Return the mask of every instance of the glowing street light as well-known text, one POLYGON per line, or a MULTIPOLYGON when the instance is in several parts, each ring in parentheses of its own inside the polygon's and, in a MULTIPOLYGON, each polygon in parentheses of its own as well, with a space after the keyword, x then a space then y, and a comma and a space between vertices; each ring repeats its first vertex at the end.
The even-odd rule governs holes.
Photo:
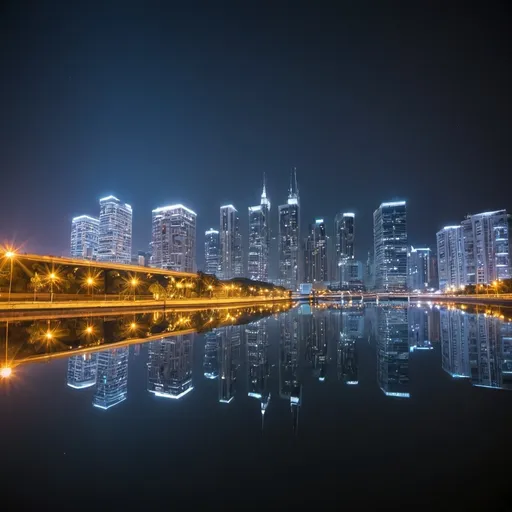
POLYGON ((57 274, 54 272, 52 272, 48 274, 48 279, 50 282, 50 288, 51 298, 51 302, 53 302, 53 298, 54 294, 53 289, 54 283, 59 279, 57 274))
POLYGON ((131 287, 132 285, 133 291, 133 295, 134 293, 133 299, 135 302, 136 298, 136 289, 139 283, 138 279, 136 278, 132 278, 130 282, 131 287))
POLYGON ((3 378, 7 379, 7 378, 11 377, 12 373, 12 368, 7 366, 5 367, 0 368, 0 377, 3 378))
POLYGON ((8 298, 8 302, 10 302, 11 298, 12 283, 13 273, 13 268, 14 260, 16 256, 15 252, 11 250, 10 250, 5 253, 5 257, 10 260, 10 272, 9 287, 8 298))

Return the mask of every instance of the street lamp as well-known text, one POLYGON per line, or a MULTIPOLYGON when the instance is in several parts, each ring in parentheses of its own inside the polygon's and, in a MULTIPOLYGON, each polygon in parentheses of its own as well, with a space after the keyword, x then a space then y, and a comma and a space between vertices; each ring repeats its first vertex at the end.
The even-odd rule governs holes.
POLYGON ((10 260, 10 272, 9 287, 8 298, 8 302, 10 302, 11 298, 12 283, 13 273, 13 265, 16 254, 14 251, 7 251, 4 256, 10 260))
POLYGON ((51 272, 48 277, 50 281, 50 288, 51 298, 51 302, 53 302, 53 298, 54 294, 53 289, 54 283, 58 278, 56 274, 57 273, 51 272))
POLYGON ((93 297, 93 287, 95 283, 95 281, 93 277, 89 276, 88 278, 87 276, 86 283, 88 288, 89 296, 90 294, 92 299, 93 297))
POLYGON ((132 286, 134 295, 133 298, 134 302, 136 299, 136 288, 138 285, 138 279, 136 278, 132 278, 130 282, 131 286, 132 286))

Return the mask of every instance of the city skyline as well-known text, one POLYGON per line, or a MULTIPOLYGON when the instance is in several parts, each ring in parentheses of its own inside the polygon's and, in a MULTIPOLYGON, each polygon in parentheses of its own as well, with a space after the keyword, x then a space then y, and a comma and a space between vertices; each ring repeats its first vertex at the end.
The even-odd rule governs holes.
MULTIPOLYGON (((211 6, 201 23, 193 10, 167 5, 156 11, 108 6, 77 14, 71 5, 57 16, 46 16, 49 1, 32 10, 7 9, 4 22, 20 28, 19 32, 2 31, 0 37, 10 52, 0 58, 5 75, 11 77, 0 100, 2 112, 1 162, 7 190, 23 189, 24 200, 39 210, 36 218, 14 194, 6 195, 0 206, 0 238, 26 244, 31 252, 61 254, 67 250, 71 217, 95 211, 96 198, 114 193, 139 211, 134 220, 134 247, 146 248, 152 209, 162 204, 183 203, 198 213, 198 233, 209 228, 220 204, 234 202, 242 213, 252 202, 262 172, 267 174, 267 190, 277 206, 288 181, 288 169, 296 165, 300 172, 303 217, 332 219, 339 210, 354 211, 358 219, 358 259, 371 245, 372 211, 379 202, 401 198, 409 202, 409 230, 418 237, 410 242, 434 247, 436 231, 459 220, 462 214, 511 207, 505 187, 497 186, 509 170, 510 78, 501 71, 508 66, 498 36, 507 16, 483 7, 488 24, 475 34, 471 19, 482 20, 482 11, 469 9, 466 17, 450 9, 410 7, 405 14, 393 5, 368 10, 356 5, 341 14, 332 7, 320 10, 279 6, 236 7, 232 15, 253 21, 243 27, 211 6), (65 186, 72 177, 73 189, 55 199, 57 186, 65 186), (131 36, 141 22, 144 28, 140 38, 131 36), (304 34, 313 33, 306 52, 304 34), (447 189, 458 192, 445 201, 447 189), (161 20, 170 25, 163 31, 161 20), (454 25, 459 37, 452 38, 454 25), (438 35, 432 46, 431 33, 438 35)), ((242 233, 248 221, 245 214, 240 216, 242 233)))

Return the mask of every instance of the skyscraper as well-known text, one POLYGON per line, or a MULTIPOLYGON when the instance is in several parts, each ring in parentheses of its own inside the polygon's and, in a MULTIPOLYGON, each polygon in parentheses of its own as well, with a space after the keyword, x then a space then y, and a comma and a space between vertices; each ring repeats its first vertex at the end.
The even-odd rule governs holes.
POLYGON ((132 209, 130 205, 121 203, 122 202, 113 195, 100 199, 99 236, 98 261, 103 261, 119 263, 131 263, 132 238, 132 209))
POLYGON ((245 330, 247 353, 248 391, 248 396, 259 400, 261 413, 264 414, 270 400, 270 393, 268 385, 268 381, 270 373, 270 369, 268 352, 269 348, 267 330, 267 319, 262 319, 245 326, 245 330))
POLYGON ((290 178, 290 185, 287 204, 279 206, 279 280, 281 285, 293 290, 297 290, 300 278, 300 202, 296 171, 294 168, 290 178))
POLYGON ((316 219, 314 224, 310 224, 308 237, 304 241, 304 282, 313 283, 317 282, 322 283, 329 281, 328 272, 328 258, 327 254, 328 242, 324 220, 322 219, 316 219))
POLYGON ((407 234, 406 201, 401 201, 382 203, 374 213, 374 241, 375 263, 375 289, 388 291, 397 290, 405 290, 407 285, 407 234))
POLYGON ((93 399, 93 406, 103 409, 108 409, 120 403, 126 399, 127 395, 129 346, 105 350, 97 353, 97 384, 93 399))
POLYGON ((176 271, 191 272, 196 271, 196 226, 197 214, 182 204, 176 204, 153 209, 152 214, 152 266, 176 271))
POLYGON ((218 362, 219 350, 220 334, 218 330, 215 329, 204 334, 205 343, 204 362, 203 361, 204 376, 208 379, 212 380, 218 378, 219 374, 219 360, 218 362))
POLYGON ((193 334, 187 334, 164 338, 149 343, 148 378, 148 391, 159 397, 174 399, 179 399, 193 390, 192 377, 192 354, 193 334))
POLYGON ((72 258, 95 260, 97 257, 99 242, 99 219, 97 218, 86 215, 81 215, 72 219, 70 253, 72 258))
POLYGON ((504 210, 500 210, 470 215, 462 222, 462 227, 464 239, 465 269, 465 275, 464 284, 489 284, 496 280, 507 279, 511 277, 510 240, 510 230, 512 226, 511 216, 504 210))
POLYGON ((408 255, 408 288, 411 290, 418 290, 423 291, 431 285, 431 277, 430 248, 416 248, 411 245, 408 255))
POLYGON ((354 213, 338 213, 335 218, 335 245, 336 249, 337 263, 341 262, 342 259, 354 259, 355 222, 355 217, 354 213))
POLYGON ((270 202, 266 194, 265 180, 264 182, 260 205, 249 207, 249 233, 248 256, 248 278, 260 281, 268 281, 269 273, 270 228, 270 202))
POLYGON ((461 226, 453 225, 455 226, 446 226, 436 234, 437 242, 439 288, 442 292, 451 287, 459 288, 464 282, 464 249, 462 231, 461 226))
POLYGON ((72 388, 77 389, 87 388, 96 384, 97 366, 97 353, 90 354, 85 354, 72 356, 68 358, 67 381, 67 385, 72 388))
POLYGON ((205 232, 205 272, 208 274, 217 275, 219 272, 219 258, 220 246, 219 231, 218 231, 211 228, 205 232))
POLYGON ((242 246, 238 213, 236 209, 233 205, 225 205, 220 207, 220 277, 223 279, 230 279, 236 277, 243 277, 243 272, 242 246))

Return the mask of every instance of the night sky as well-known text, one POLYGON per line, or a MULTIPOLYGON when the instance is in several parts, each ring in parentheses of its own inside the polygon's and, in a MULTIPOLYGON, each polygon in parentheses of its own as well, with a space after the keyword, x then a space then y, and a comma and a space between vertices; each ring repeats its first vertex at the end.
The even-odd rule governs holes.
POLYGON ((297 166, 304 228, 315 216, 324 217, 331 228, 336 211, 354 211, 357 216, 356 255, 363 259, 372 242, 372 212, 383 201, 405 198, 408 202, 410 244, 435 244, 435 232, 444 225, 460 221, 466 213, 511 207, 510 188, 505 187, 512 159, 510 47, 507 32, 512 22, 504 4, 481 3, 478 10, 445 7, 447 3, 421 2, 341 2, 343 8, 317 2, 217 2, 138 1, 28 2, 13 0, 0 8, 0 163, 2 186, 0 209, 0 241, 24 242, 26 251, 59 254, 69 251, 70 218, 83 213, 98 215, 98 198, 111 193, 134 206, 134 251, 147 249, 151 234, 151 209, 179 201, 198 212, 198 260, 201 264, 204 229, 218 226, 219 206, 229 201, 240 210, 245 244, 248 206, 258 204, 263 171, 266 175, 276 226, 278 205, 286 201, 290 167, 297 166))

